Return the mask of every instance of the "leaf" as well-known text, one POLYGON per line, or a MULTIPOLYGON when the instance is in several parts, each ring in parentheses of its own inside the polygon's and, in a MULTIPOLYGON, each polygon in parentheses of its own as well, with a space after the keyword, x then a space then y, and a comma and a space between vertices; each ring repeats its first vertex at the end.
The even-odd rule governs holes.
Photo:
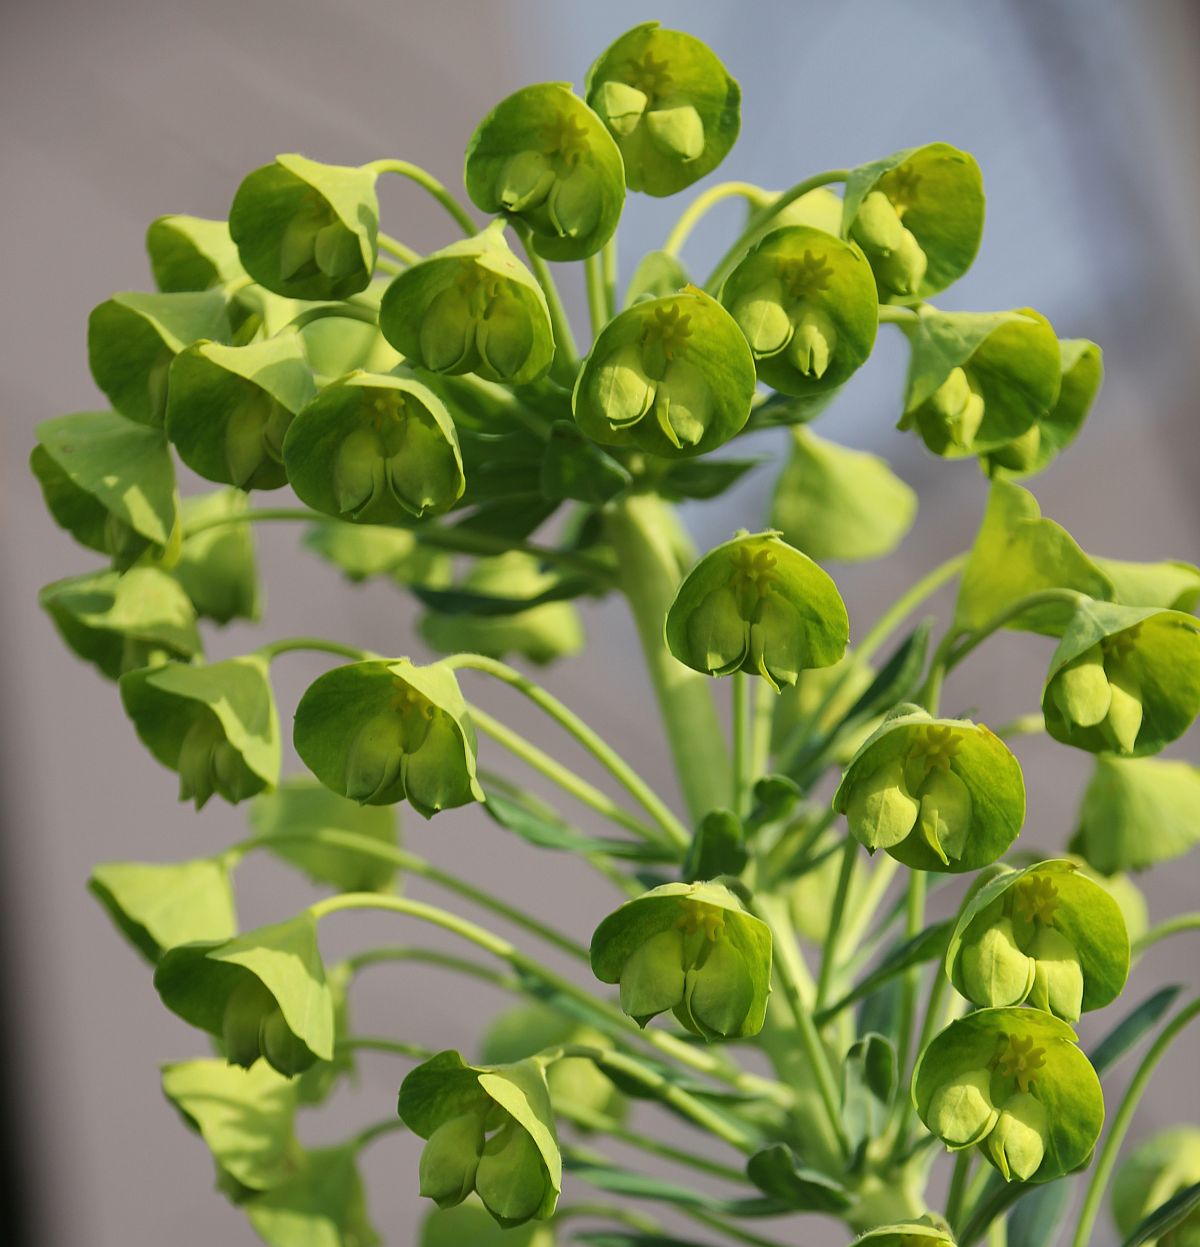
POLYGON ((686 268, 678 258, 664 251, 658 250, 645 253, 634 271, 626 290, 624 307, 628 307, 642 299, 663 297, 677 292, 689 284, 690 278, 686 268))
POLYGON ((444 585, 451 581, 451 560, 449 555, 421 544, 417 535, 413 530, 384 525, 356 524, 334 519, 311 525, 306 531, 304 545, 341 570, 354 583, 385 575, 401 585, 413 584, 444 585))
POLYGON ((360 805, 335 793, 308 777, 292 777, 282 782, 276 790, 256 796, 250 808, 249 820, 256 834, 267 839, 267 849, 301 869, 316 882, 331 884, 343 891, 392 891, 397 867, 384 857, 361 853, 346 845, 318 843, 324 833, 349 833, 391 849, 398 846, 398 819, 391 807, 360 805))
POLYGON ((582 434, 572 422, 556 421, 551 427, 542 462, 539 485, 546 498, 561 500, 572 499, 598 506, 625 493, 632 480, 631 474, 620 462, 582 434))
POLYGON ((753 1183, 767 1194, 793 1210, 837 1213, 849 1207, 850 1199, 844 1187, 824 1174, 802 1165, 794 1151, 785 1144, 775 1144, 757 1152, 747 1163, 747 1173, 753 1183))
POLYGON ((850 1005, 866 997, 909 968, 943 957, 953 925, 953 920, 945 920, 931 925, 892 949, 876 968, 843 997, 814 1016, 814 1021, 820 1026, 850 1005))
POLYGON ((510 795, 489 791, 483 809, 494 821, 537 847, 585 855, 595 853, 636 861, 663 862, 674 859, 670 852, 650 845, 607 838, 588 837, 555 816, 553 812, 536 809, 510 795))
POLYGON ((851 1149, 857 1151, 882 1131, 896 1091, 898 1077, 896 1053, 892 1041, 881 1034, 868 1033, 855 1041, 848 1051, 841 1067, 842 1120, 851 1149))
POLYGON ((1006 1247, 1052 1247, 1056 1239, 1060 1221, 1071 1201, 1074 1184, 1069 1177, 1033 1188, 1015 1203, 1007 1218, 1008 1237, 1006 1247))
POLYGON ((924 670, 933 621, 927 619, 917 625, 875 675, 871 682, 846 713, 836 730, 840 731, 852 724, 864 722, 890 710, 899 703, 906 702, 916 690, 924 670))
POLYGON ((788 1211, 788 1206, 779 1200, 766 1198, 726 1199, 712 1197, 653 1175, 627 1171, 594 1159, 568 1148, 564 1154, 564 1170, 585 1183, 611 1193, 637 1199, 648 1199, 735 1217, 773 1216, 788 1211))
POLYGON ((748 863, 748 852, 745 845, 745 833, 741 820, 732 812, 725 810, 713 810, 703 817, 696 830, 682 869, 683 881, 710 880, 723 875, 738 876, 748 863))
POLYGON ((412 585, 412 591, 417 598, 432 610, 448 616, 465 615, 484 617, 513 617, 549 604, 572 599, 595 591, 597 582, 589 576, 572 573, 546 578, 547 587, 524 596, 480 592, 466 587, 440 588, 412 585))
POLYGON ((1158 1240, 1169 1231, 1177 1226, 1200 1205, 1200 1181, 1179 1192, 1144 1219, 1123 1242, 1121 1247, 1139 1247, 1143 1244, 1158 1240))
POLYGON ((255 1231, 270 1247, 376 1247, 382 1241, 368 1220, 363 1184, 356 1165, 357 1150, 351 1146, 306 1151, 296 1174, 292 1179, 242 1203, 242 1207, 255 1231))
POLYGON ((881 457, 835 445, 801 426, 793 428, 791 455, 777 481, 772 505, 771 522, 791 544, 817 560, 859 561, 879 558, 893 551, 910 530, 917 512, 917 496, 910 486, 896 476, 881 457))
POLYGON ((1157 991, 1147 998, 1110 1031, 1094 1048, 1088 1056, 1097 1072, 1102 1074, 1112 1067, 1141 1040, 1143 1036, 1150 1032, 1169 1009, 1182 989, 1181 985, 1171 985, 1157 991))
POLYGON ((1131 562, 1091 556, 1092 561, 1111 582, 1115 591, 1114 601, 1122 605, 1160 608, 1191 612, 1200 600, 1200 567, 1181 561, 1165 561, 1150 563, 1131 562))
POLYGON ((219 861, 206 858, 162 865, 127 862, 104 863, 94 867, 88 885, 123 935, 153 964, 167 949, 196 940, 223 940, 235 936, 237 929, 233 894, 228 869, 219 861))
MULTIPOLYGON (((259 621, 262 605, 257 572, 251 523, 231 523, 214 527, 183 539, 178 561, 171 570, 191 600, 198 614, 224 624, 236 618, 259 621)), ((183 529, 222 517, 241 515, 247 508, 247 496, 239 490, 228 489, 184 499, 182 509, 183 529)))
POLYGON ((709 500, 720 496, 763 462, 762 458, 740 460, 711 458, 672 462, 658 480, 657 487, 660 496, 673 501, 681 501, 687 499, 709 500))

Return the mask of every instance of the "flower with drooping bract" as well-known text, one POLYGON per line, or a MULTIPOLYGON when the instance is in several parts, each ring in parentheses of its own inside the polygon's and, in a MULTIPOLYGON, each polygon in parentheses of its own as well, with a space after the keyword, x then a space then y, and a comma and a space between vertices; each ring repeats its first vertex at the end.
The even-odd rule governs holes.
POLYGON ((960 872, 978 869, 1000 858, 1019 834, 1026 806, 1021 766, 1004 744, 984 726, 957 719, 935 719, 918 707, 902 704, 890 713, 849 763, 833 799, 834 808, 846 815, 851 833, 871 851, 882 848, 910 868, 940 872, 960 872))
POLYGON ((148 227, 145 242, 156 286, 162 292, 202 291, 233 283, 245 275, 226 221, 214 220, 179 214, 158 217, 148 227))
POLYGON ((341 300, 365 289, 370 281, 376 262, 379 207, 375 187, 377 174, 373 169, 323 164, 296 154, 281 154, 270 164, 253 171, 241 182, 230 209, 229 228, 244 268, 254 280, 276 295, 307 300, 341 300))
POLYGON ((288 429, 283 448, 283 459, 292 488, 305 503, 326 514, 366 524, 409 523, 411 518, 447 510, 462 496, 466 485, 459 442, 452 419, 444 403, 429 387, 409 377, 354 372, 325 387, 301 410, 288 429))
POLYGON ((749 414, 755 386, 754 362, 743 334, 725 308, 698 288, 689 285, 677 294, 646 300, 624 310, 601 330, 576 380, 571 406, 578 426, 593 440, 610 445, 636 445, 644 451, 669 458, 702 454, 726 442, 742 429, 749 414))
POLYGON ((874 344, 878 321, 878 298, 872 273, 859 247, 821 230, 801 224, 772 229, 739 263, 722 287, 721 300, 738 324, 752 350, 759 378, 776 390, 789 395, 826 402, 866 360, 874 344))
POLYGON ((337 793, 364 804, 390 804, 405 799, 426 819, 438 811, 483 799, 475 769, 476 737, 453 671, 438 663, 420 667, 403 658, 394 660, 371 660, 336 667, 309 686, 296 709, 293 740, 300 757, 321 782, 337 793))
POLYGON ((420 1161, 420 1193, 444 1208, 460 1204, 474 1189, 493 1218, 503 1226, 518 1225, 532 1219, 545 1220, 553 1214, 561 1187, 561 1162, 543 1064, 532 1058, 505 1065, 467 1065, 457 1052, 445 1051, 431 1058, 408 1073, 399 1090, 398 1113, 407 1126, 426 1142, 420 1161))
POLYGON ((946 971, 958 991, 979 1006, 1011 1006, 1025 1002, 1072 1023, 1084 1012, 1105 1006, 1121 994, 1129 969, 1129 940, 1121 910, 1103 886, 1086 877, 1068 860, 1049 860, 1015 871, 1004 868, 972 896, 958 918, 945 958, 946 971))
POLYGON ((1131 758, 1152 754, 1184 733, 1200 711, 1200 625, 1194 617, 1179 611, 1124 606, 1093 601, 1078 606, 1052 657, 1041 701, 1048 734, 1057 740, 1095 753, 1112 752, 1131 758))
POLYGON ((170 368, 165 430, 184 463, 208 480, 233 485, 244 490, 278 488, 288 482, 283 463, 283 439, 294 416, 317 393, 298 335, 290 333, 237 347, 202 340, 178 354, 170 368))
POLYGON ((491 227, 479 235, 457 242, 412 265, 393 280, 385 293, 380 308, 380 328, 386 340, 414 366, 449 375, 472 372, 488 380, 514 385, 535 381, 549 369, 556 349, 545 297, 535 278, 513 253, 499 230, 491 227))
POLYGON ((110 556, 118 569, 125 570, 149 550, 164 557, 176 533, 178 504, 174 471, 163 432, 113 412, 79 412, 45 421, 37 426, 38 444, 31 453, 30 465, 39 482, 47 506, 55 520, 85 546, 110 556))
POLYGON ((624 168, 619 150, 598 116, 564 84, 548 83, 525 87, 498 104, 478 126, 466 150, 465 184, 472 201, 485 212, 506 214, 530 227, 537 252, 553 260, 578 260, 598 252, 615 231, 625 197, 624 168))
POLYGON ((293 919, 244 933, 231 940, 192 942, 167 951, 158 962, 153 981, 167 1008, 193 1025, 220 1039, 228 1062, 249 1068, 262 1056, 277 1072, 290 1076, 304 1071, 317 1061, 333 1058, 334 1026, 333 1003, 317 944, 315 918, 307 910, 293 919))
MULTIPOLYGON (((1111 1205, 1113 1218, 1122 1236, 1130 1238, 1143 1219, 1177 1195, 1200 1181, 1200 1129, 1193 1125, 1180 1125, 1157 1133, 1144 1140, 1125 1157, 1118 1168, 1111 1189, 1111 1205)), ((1200 1240, 1200 1211, 1194 1208, 1158 1238, 1144 1240, 1148 1247, 1195 1247, 1200 1240)))
POLYGON ((897 426, 902 429, 915 428, 931 452, 947 458, 965 457, 1007 446, 1050 417, 1059 398, 1062 370, 1059 342, 1046 318, 1029 308, 999 313, 946 313, 923 307, 909 333, 911 348, 904 412, 897 426))
POLYGON ((678 192, 712 171, 724 158, 736 140, 740 125, 740 88, 713 52, 696 37, 647 21, 622 34, 592 65, 586 77, 586 99, 615 138, 623 159, 627 186, 660 197, 678 192))
POLYGON ((763 1024, 770 983, 772 939, 766 924, 748 912, 730 890, 718 882, 666 883, 626 903, 599 924, 591 942, 591 967, 601 982, 620 983, 621 1008, 643 1026, 659 1013, 670 1010, 687 1029, 709 1041, 757 1035, 763 1024))
POLYGON ((974 1144, 1007 1181, 1049 1182, 1074 1170, 1089 1159, 1103 1123, 1103 1098, 1097 1074, 1077 1045, 1075 1033, 1066 1023, 1040 1010, 1025 1008, 982 1008, 952 1023, 933 1038, 920 1055, 913 1076, 912 1099, 923 1122, 953 1150, 974 1144), (969 1085, 977 1090, 980 1107, 969 1109, 970 1096, 954 1098, 953 1088, 969 1085), (962 1116, 954 1111, 956 1104, 964 1107, 962 1116), (985 1100, 993 1109, 982 1112, 985 1100))
POLYGON ((231 803, 238 803, 277 782, 280 763, 279 725, 265 657, 255 654, 206 665, 166 664, 125 673, 120 680, 121 700, 140 737, 158 761, 180 775, 180 800, 192 799, 199 810, 215 792, 231 803))
POLYGON ((848 177, 843 202, 843 233, 861 246, 874 270, 881 302, 914 302, 941 291, 965 273, 978 251, 984 219, 984 196, 980 171, 972 155, 940 142, 900 151, 884 159, 853 169, 848 177))
POLYGON ((720 677, 738 671, 761 675, 775 690, 794 683, 802 670, 830 666, 842 658, 847 643, 849 624, 844 604, 832 579, 814 562, 771 532, 741 535, 707 553, 685 577, 668 612, 665 629, 668 648, 677 659, 695 670, 720 677))

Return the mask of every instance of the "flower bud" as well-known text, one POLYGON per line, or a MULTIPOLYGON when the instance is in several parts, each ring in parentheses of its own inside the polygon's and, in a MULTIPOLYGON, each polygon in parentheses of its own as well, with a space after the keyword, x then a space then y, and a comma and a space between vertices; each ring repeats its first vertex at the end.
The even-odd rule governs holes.
POLYGON ((864 250, 868 255, 889 254, 900 246, 904 230, 903 224, 892 202, 881 191, 873 190, 865 196, 851 226, 850 235, 864 250))
POLYGON ((1084 987, 1083 971, 1078 953, 1073 944, 1059 931, 1052 927, 1040 925, 1029 947, 1029 955, 1034 961, 1035 973, 1028 1001, 1035 1007, 1054 1014, 1068 1022, 1077 1021, 1081 1015, 1084 987))
POLYGON ((1002 1107, 994 1128, 987 1139, 987 1149, 1006 1181, 1025 1181, 1031 1179, 1042 1164, 1048 1132, 1047 1116, 1044 1107, 1032 1094, 1020 1092, 1010 1097, 1002 1107))
POLYGON ((916 824, 921 807, 920 801, 909 793, 905 785, 903 759, 893 759, 857 782, 851 791, 846 813, 849 829, 856 839, 871 851, 892 846, 907 838, 916 824))
POLYGON ((1002 917, 984 931, 978 941, 964 946, 961 953, 963 982, 969 1000, 988 1006, 1007 1006, 1021 1004, 1029 994, 1034 982, 1036 964, 1017 945, 1010 917, 1002 917))
POLYGON ((964 1148, 980 1141, 991 1132, 997 1121, 998 1111, 991 1098, 989 1072, 982 1069, 964 1073, 940 1087, 931 1099, 927 1125, 952 1149, 964 1148))
POLYGON ((1109 680, 1106 674, 1100 645, 1095 645, 1073 660, 1060 670, 1051 692, 1062 714, 1070 722, 1085 727, 1097 725, 1105 720, 1111 708, 1112 692, 1109 680))
POLYGON ((741 296, 730 307, 731 313, 742 331, 756 359, 767 358, 778 353, 791 341, 794 331, 791 319, 782 305, 784 297, 780 281, 773 279, 762 283, 741 296))
POLYGON ((475 1176, 475 1189, 489 1212, 503 1225, 519 1224, 535 1216, 542 1204, 547 1192, 547 1177, 541 1156, 529 1132, 510 1117, 484 1145, 475 1176))
POLYGON ((945 865, 962 856, 972 818, 972 799, 969 791, 960 777, 948 768, 944 770, 934 769, 919 790, 920 808, 918 827, 921 835, 945 865))
POLYGON ((479 1111, 449 1117, 431 1133, 421 1153, 419 1164, 419 1191, 421 1196, 432 1199, 442 1208, 454 1206, 462 1202, 475 1187, 476 1176, 485 1143, 482 1105, 479 1111))

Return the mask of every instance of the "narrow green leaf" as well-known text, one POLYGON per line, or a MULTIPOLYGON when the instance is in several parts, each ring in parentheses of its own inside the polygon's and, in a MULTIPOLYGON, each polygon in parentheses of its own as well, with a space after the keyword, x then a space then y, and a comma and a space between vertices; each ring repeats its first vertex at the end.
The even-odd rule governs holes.
POLYGON ((1182 985, 1172 985, 1158 990, 1140 1004, 1108 1033, 1088 1056, 1097 1072, 1102 1074, 1112 1067, 1138 1043, 1144 1035, 1150 1032, 1169 1009, 1182 989, 1182 985))
POLYGON ((747 1173, 752 1182, 768 1195, 795 1210, 837 1213, 849 1207, 850 1199, 844 1188, 833 1179, 822 1173, 801 1164, 795 1152, 785 1144, 775 1144, 756 1153, 747 1164, 747 1173))
POLYGON ((934 924, 892 949, 876 968, 840 999, 814 1016, 814 1021, 821 1025, 849 1006, 871 994, 909 968, 943 957, 953 926, 953 920, 945 920, 934 924))

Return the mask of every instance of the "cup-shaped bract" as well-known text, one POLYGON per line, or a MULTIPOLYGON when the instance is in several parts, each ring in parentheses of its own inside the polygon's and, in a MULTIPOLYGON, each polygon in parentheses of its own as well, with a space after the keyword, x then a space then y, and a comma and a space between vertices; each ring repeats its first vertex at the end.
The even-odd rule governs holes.
POLYGON ((318 948, 315 918, 306 910, 293 919, 245 933, 231 940, 192 942, 167 951, 158 962, 153 981, 166 1007, 189 1023, 220 1039, 228 1062, 249 1068, 261 1057, 280 1073, 290 1077, 333 1055, 334 1029, 333 1002, 318 948))
POLYGON ((1074 440, 1084 423, 1103 380, 1102 352, 1099 346, 1085 339, 1059 340, 1061 363, 1061 376, 1058 397, 1049 411, 1038 418, 1025 434, 981 456, 986 469, 992 476, 1001 473, 1014 477, 1025 477, 1041 471, 1074 440))
POLYGON ((519 261, 496 228, 476 236, 453 244, 404 270, 388 287, 380 307, 380 328, 386 340, 414 366, 449 375, 473 373, 488 380, 514 385, 535 381, 548 371, 556 349, 545 295, 529 270, 519 261))
POLYGON ((420 667, 403 658, 395 660, 373 660, 344 665, 324 674, 307 689, 296 710, 293 741, 302 760, 326 787, 361 804, 383 805, 406 799, 423 816, 484 799, 476 774, 475 733, 453 671, 437 663, 420 667))
POLYGON ((528 600, 534 603, 525 609, 507 610, 501 613, 431 610, 422 615, 418 627, 423 640, 442 653, 472 652, 500 659, 514 653, 541 665, 578 652, 584 646, 584 634, 578 612, 570 602, 550 597, 560 579, 541 567, 537 559, 517 550, 494 557, 476 560, 461 584, 462 591, 501 602, 508 600, 528 600))
POLYGON ((637 303, 618 315, 599 334, 577 378, 571 404, 577 425, 593 440, 608 445, 635 445, 647 452, 668 458, 703 454, 728 441, 742 429, 749 414, 755 386, 754 362, 745 338, 734 319, 717 301, 691 285, 678 293, 637 303))
POLYGON ((946 970, 957 991, 978 1006, 1014 1006, 1025 1002, 1070 1022, 1077 1021, 1081 1013, 1106 1006, 1121 993, 1129 971, 1130 944, 1120 907, 1102 885, 1088 878, 1069 860, 1049 860, 1015 871, 1004 869, 972 896, 958 917, 945 958, 946 970))
POLYGON ((1078 1046, 1074 1031, 1064 1022, 1044 1012, 1026 1008, 984 1008, 959 1019, 935 1036, 919 1057, 913 1076, 912 1098, 923 1123, 952 1150, 975 1144, 1007 1181, 1048 1182, 1074 1170, 1089 1159, 1104 1118, 1103 1096, 1096 1072, 1078 1046), (960 1096, 956 1089, 970 1084, 976 1089, 980 1103, 990 1102, 990 1111, 978 1114, 977 1130, 965 1143, 955 1131, 968 1125, 968 1097, 960 1096))
POLYGON ((420 1161, 420 1191, 443 1208, 460 1204, 474 1189, 491 1215, 502 1226, 518 1225, 533 1219, 545 1220, 553 1214, 561 1188, 562 1168, 549 1092, 542 1064, 531 1059, 505 1065, 467 1065, 457 1052, 445 1051, 419 1065, 406 1076, 399 1091, 398 1112, 405 1125, 426 1142, 420 1161))
POLYGON ((156 287, 163 293, 201 291, 233 283, 245 276, 227 222, 185 215, 173 214, 157 218, 148 227, 145 242, 156 287))
POLYGON ((903 150, 852 171, 847 181, 843 205, 843 232, 861 246, 874 270, 881 302, 916 302, 943 290, 966 272, 975 258, 982 236, 985 207, 981 173, 972 155, 940 142, 903 150))
POLYGON ((847 644, 849 625, 845 606, 834 582, 817 564, 771 532, 739 536, 707 553, 685 577, 668 612, 665 631, 668 648, 677 659, 693 669, 718 677, 740 671, 762 676, 777 692, 782 685, 794 685, 802 670, 829 666, 841 660, 847 644))
POLYGON ((660 198, 680 191, 715 169, 735 143, 740 126, 740 87, 706 44, 686 33, 662 28, 657 22, 646 22, 621 35, 593 64, 587 73, 585 89, 587 101, 611 132, 623 157, 626 183, 631 188, 660 198))
POLYGON ((95 382, 121 414, 142 424, 162 426, 167 408, 169 369, 176 354, 199 340, 228 341, 231 335, 225 294, 218 289, 200 292, 116 294, 93 310, 88 320, 88 352, 90 369, 95 382))
POLYGON ((222 625, 238 617, 255 622, 259 618, 261 603, 251 523, 231 522, 244 515, 248 505, 247 495, 238 489, 223 489, 206 494, 192 496, 183 500, 181 516, 183 531, 194 525, 200 530, 182 539, 178 559, 170 571, 184 589, 198 614, 222 625))
POLYGON ((137 566, 124 573, 104 572, 72 577, 46 585, 39 593, 39 601, 53 621, 66 645, 110 680, 151 663, 192 658, 202 651, 194 606, 177 580, 158 568, 137 566))
POLYGON ((305 300, 338 300, 364 290, 371 280, 376 260, 379 207, 375 187, 377 174, 372 169, 323 164, 296 154, 281 154, 273 162, 254 171, 241 182, 230 210, 229 228, 246 272, 265 288, 278 295, 305 300))
POLYGON ((149 550, 161 557, 171 541, 178 520, 174 470, 163 432, 131 420, 115 412, 79 412, 42 422, 37 428, 38 445, 34 449, 29 463, 39 482, 47 506, 56 522, 86 547, 110 556, 119 569, 127 568, 149 550))
POLYGON ((785 540, 815 559, 857 561, 879 558, 891 552, 909 532, 917 513, 917 496, 914 490, 893 472, 885 460, 873 454, 844 447, 816 436, 806 426, 792 428, 790 456, 778 478, 772 503, 771 520, 785 540))
POLYGON ((241 346, 228 346, 208 341, 193 344, 176 357, 170 369, 166 424, 167 433, 184 463, 208 480, 233 485, 244 490, 278 488, 288 482, 283 462, 283 441, 294 415, 317 394, 298 334, 288 334, 241 346))
POLYGON ((933 1214, 926 1214, 916 1220, 876 1227, 855 1239, 851 1247, 956 1247, 956 1240, 943 1219, 933 1214))
POLYGON ((770 986, 772 939, 767 924, 748 912, 733 892, 718 882, 667 883, 625 903, 601 922, 591 939, 591 970, 601 982, 620 984, 621 1009, 643 1026, 660 1013, 670 1010, 684 1027, 708 1041, 749 1037, 762 1029, 770 986))
POLYGON ((1047 732, 1058 741, 1095 753, 1110 752, 1133 758, 1155 753, 1184 733, 1200 711, 1200 624, 1195 617, 1178 611, 1130 607, 1092 601, 1077 609, 1052 657, 1041 701, 1047 732))
POLYGON ((525 87, 502 101, 480 123, 466 149, 465 186, 474 204, 487 213, 501 213, 524 223, 532 231, 535 250, 554 261, 578 260, 598 252, 615 231, 625 198, 625 173, 619 149, 599 117, 564 84, 548 83, 525 87))
POLYGON ((721 299, 745 335, 753 354, 759 378, 777 391, 801 398, 826 399, 865 362, 874 344, 878 321, 878 296, 871 270, 858 246, 819 229, 794 224, 770 231, 739 263, 721 290, 721 299))
POLYGON ((1185 854, 1200 843, 1200 768, 1185 761, 1154 758, 1125 759, 1103 752, 1096 757, 1094 772, 1082 798, 1077 829, 1070 843, 1070 850, 1081 855, 1093 868, 1107 875, 1124 871, 1138 871, 1185 854))
POLYGON ((193 800, 199 810, 214 793, 235 804, 277 783, 280 763, 279 725, 265 657, 252 655, 205 665, 166 664, 130 672, 120 677, 121 700, 140 738, 159 762, 180 775, 179 800, 193 800))
POLYGON ((848 765, 833 800, 834 809, 846 815, 851 834, 872 852, 881 848, 910 868, 946 873, 977 870, 999 859, 1016 839, 1025 815, 1025 790, 1020 764, 1000 739, 982 725, 966 720, 933 718, 917 706, 900 705, 864 743, 848 765))
POLYGON ((915 428, 932 453, 949 458, 968 456, 1004 446, 1025 435, 1053 411, 1059 396, 1062 373, 1059 343, 1049 322, 1032 308, 998 313, 947 313, 924 309, 910 334, 911 350, 904 413, 897 427, 915 428))
POLYGON ((410 523, 413 517, 446 511, 462 496, 466 485, 459 442, 451 416, 441 399, 428 387, 408 377, 355 372, 324 388, 299 414, 288 429, 283 455, 289 481, 300 499, 322 513, 366 524, 410 523))
MULTIPOLYGON (((332 380, 351 372, 360 371, 377 374, 392 373, 403 363, 403 358, 383 336, 377 323, 351 316, 336 314, 337 305, 330 305, 335 314, 318 316, 300 324, 299 335, 303 339, 307 361, 319 380, 332 380)), ((374 286, 364 294, 363 298, 372 298, 377 304, 386 288, 385 283, 377 292, 374 286)))
MULTIPOLYGON (((493 1019, 484 1037, 481 1054, 482 1060, 490 1064, 511 1064, 534 1056, 548 1049, 573 1044, 604 1048, 610 1043, 603 1034, 551 1005, 536 1002, 511 1008, 493 1019)), ((573 1108, 617 1122, 625 1116, 626 1102, 612 1081, 587 1057, 570 1056, 554 1060, 545 1071, 551 1099, 556 1108, 573 1108)))
MULTIPOLYGON (((1123 1237, 1131 1236, 1142 1220, 1182 1191, 1200 1182, 1200 1128, 1193 1125, 1181 1125, 1157 1133, 1144 1140, 1123 1159, 1116 1172, 1111 1191, 1111 1205, 1114 1222, 1123 1237)), ((1200 1209, 1193 1208, 1166 1233, 1157 1238, 1142 1240, 1150 1247, 1194 1247, 1200 1240, 1200 1209)))

